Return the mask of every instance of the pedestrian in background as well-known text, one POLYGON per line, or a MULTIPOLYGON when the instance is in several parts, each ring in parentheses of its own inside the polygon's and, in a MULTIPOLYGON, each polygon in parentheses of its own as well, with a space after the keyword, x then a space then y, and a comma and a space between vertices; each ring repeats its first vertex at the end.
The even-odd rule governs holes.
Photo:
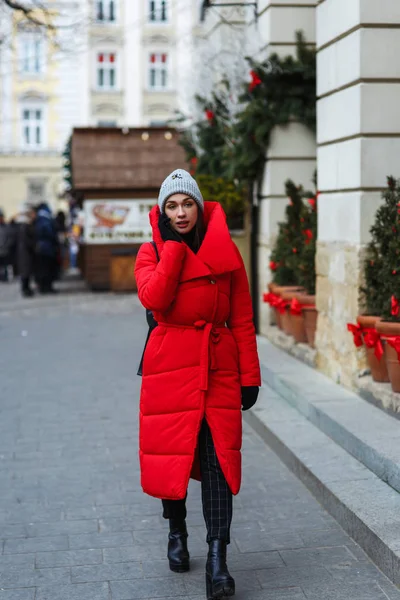
POLYGON ((9 255, 10 251, 10 243, 11 241, 10 236, 9 227, 6 223, 4 213, 2 209, 0 209, 0 282, 7 282, 9 278, 8 275, 9 255))
POLYGON ((156 250, 151 243, 142 245, 137 257, 135 269, 139 298, 146 309, 151 310, 158 324, 151 334, 144 355, 140 410, 140 458, 142 487, 145 492, 162 500, 164 518, 169 519, 168 559, 171 571, 182 572, 190 569, 186 522, 186 496, 190 476, 201 480, 203 511, 206 524, 209 549, 206 567, 207 599, 230 597, 235 593, 235 583, 227 568, 226 555, 232 517, 232 496, 239 492, 241 481, 242 410, 250 409, 256 402, 261 381, 250 293, 243 261, 230 236, 223 210, 219 203, 204 202, 198 184, 186 171, 176 170, 168 176, 161 187, 157 206, 149 213, 156 250))
POLYGON ((34 226, 35 239, 36 243, 35 247, 36 261, 35 269, 36 273, 36 280, 41 294, 53 294, 58 292, 52 287, 58 275, 59 263, 59 244, 56 226, 49 207, 45 202, 38 206, 34 226))
POLYGON ((24 203, 17 218, 18 231, 17 238, 17 250, 18 268, 21 284, 21 292, 24 297, 28 298, 33 297, 34 293, 31 287, 31 281, 34 275, 35 259, 35 250, 36 242, 34 224, 35 214, 34 206, 28 203, 24 203))

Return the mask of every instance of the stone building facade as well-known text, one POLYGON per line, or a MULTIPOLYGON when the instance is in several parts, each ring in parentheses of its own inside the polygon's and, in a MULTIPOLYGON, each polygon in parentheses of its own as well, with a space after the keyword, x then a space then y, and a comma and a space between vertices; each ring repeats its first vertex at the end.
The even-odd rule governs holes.
MULTIPOLYGON (((317 47, 317 139, 300 124, 295 123, 274 132, 268 153, 264 180, 259 199, 261 215, 258 242, 260 291, 265 290, 271 276, 268 267, 271 248, 276 238, 277 224, 282 218, 286 204, 284 181, 289 178, 309 189, 315 167, 318 171, 319 203, 319 228, 317 254, 317 306, 319 315, 316 345, 316 361, 318 368, 338 382, 354 388, 359 371, 364 367, 354 349, 352 338, 347 331, 346 324, 355 319, 359 311, 359 286, 361 282, 363 252, 369 239, 369 232, 389 174, 399 176, 398 158, 400 147, 399 99, 400 95, 400 67, 396 58, 400 47, 400 5, 398 0, 317 0, 260 0, 257 4, 258 19, 254 24, 251 6, 243 10, 241 26, 252 40, 257 39, 258 53, 253 51, 252 56, 266 58, 272 51, 284 55, 294 52, 295 32, 301 29, 309 42, 317 47)), ((227 36, 232 35, 232 27, 227 27, 227 19, 233 21, 232 7, 213 9, 211 1, 207 10, 203 31, 207 37, 222 45, 224 27, 227 36)), ((271 319, 269 308, 260 300, 260 333, 269 336, 271 319)))
POLYGON ((57 45, 50 36, 18 18, 15 12, 0 7, 0 203, 8 218, 14 215, 23 201, 47 201, 56 209, 64 188, 61 154, 74 126, 133 127, 165 124, 185 102, 185 90, 189 90, 192 31, 198 8, 196 0, 61 0, 55 4, 51 0, 39 4, 59 13, 52 12, 56 25, 63 25, 57 32, 57 45))

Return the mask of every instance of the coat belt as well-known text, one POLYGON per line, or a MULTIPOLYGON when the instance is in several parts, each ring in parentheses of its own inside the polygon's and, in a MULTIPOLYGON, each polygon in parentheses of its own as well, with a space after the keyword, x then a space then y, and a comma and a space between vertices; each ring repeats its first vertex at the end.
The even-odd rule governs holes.
POLYGON ((192 329, 203 331, 200 353, 200 391, 207 391, 208 387, 209 369, 212 370, 216 369, 214 352, 209 349, 220 342, 220 332, 226 330, 226 326, 222 325, 217 325, 204 320, 200 320, 191 325, 181 325, 159 322, 159 325, 167 328, 192 329))

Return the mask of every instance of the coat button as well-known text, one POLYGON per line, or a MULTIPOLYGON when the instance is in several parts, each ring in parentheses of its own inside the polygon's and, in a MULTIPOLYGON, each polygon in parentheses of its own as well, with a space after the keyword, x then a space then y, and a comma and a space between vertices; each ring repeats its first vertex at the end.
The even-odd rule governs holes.
POLYGON ((216 282, 215 280, 211 279, 210 278, 210 283, 213 284, 217 283, 216 282))

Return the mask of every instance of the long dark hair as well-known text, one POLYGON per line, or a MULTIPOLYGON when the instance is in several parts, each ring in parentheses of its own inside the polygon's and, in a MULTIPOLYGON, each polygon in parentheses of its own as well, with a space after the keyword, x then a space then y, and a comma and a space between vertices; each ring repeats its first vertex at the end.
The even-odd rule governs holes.
POLYGON ((193 252, 197 253, 199 250, 204 239, 206 231, 203 212, 199 209, 198 218, 196 224, 194 228, 194 234, 193 238, 192 247, 193 252))

